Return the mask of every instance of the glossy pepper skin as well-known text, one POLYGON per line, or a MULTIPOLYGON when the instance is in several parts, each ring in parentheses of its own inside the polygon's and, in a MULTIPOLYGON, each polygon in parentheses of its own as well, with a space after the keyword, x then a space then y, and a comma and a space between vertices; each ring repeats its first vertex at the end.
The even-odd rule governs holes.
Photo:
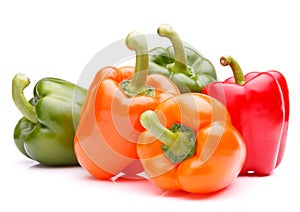
POLYGON ((201 55, 195 50, 188 47, 184 47, 178 35, 174 29, 170 25, 162 24, 158 29, 158 34, 161 36, 166 37, 170 39, 173 45, 169 47, 165 48, 161 47, 157 47, 153 49, 149 52, 150 57, 149 74, 155 73, 164 75, 170 78, 179 88, 181 93, 192 92, 201 92, 204 87, 209 83, 217 81, 217 76, 213 64, 209 60, 205 58, 201 55))
POLYGON ((234 77, 229 78, 223 82, 216 82, 208 85, 202 92, 216 98, 225 104, 231 116, 233 124, 239 131, 244 138, 247 148, 247 158, 240 174, 243 175, 253 172, 252 175, 269 175, 280 163, 284 154, 288 129, 289 115, 289 95, 287 83, 283 75, 279 71, 256 72, 251 72, 244 76, 240 67, 236 60, 229 56, 225 56, 220 59, 222 66, 230 65, 234 73, 234 77))
POLYGON ((73 146, 73 141, 76 127, 80 114, 82 106, 86 93, 86 89, 80 87, 74 84, 61 79, 53 78, 44 78, 37 82, 33 91, 34 96, 31 100, 27 101, 22 91, 30 84, 29 78, 23 74, 16 74, 12 82, 12 96, 16 105, 24 117, 19 120, 14 130, 14 140, 17 147, 24 155, 44 165, 55 166, 61 166, 78 165, 73 146))
POLYGON ((150 181, 163 190, 182 190, 194 193, 211 193, 222 189, 231 184, 238 175, 244 163, 246 154, 246 149, 243 139, 239 133, 231 123, 230 116, 225 107, 217 100, 206 95, 198 93, 186 93, 169 99, 158 105, 154 111, 147 111, 142 114, 140 118, 141 123, 147 129, 139 136, 137 149, 140 160, 150 181))
POLYGON ((140 114, 146 110, 155 108, 158 104, 166 99, 175 95, 179 95, 179 91, 175 84, 167 78, 161 75, 152 75, 148 76, 148 50, 146 40, 144 36, 137 32, 132 32, 127 36, 126 41, 127 47, 136 52, 136 67, 105 67, 98 72, 89 88, 86 100, 84 104, 79 124, 74 141, 75 143, 75 152, 80 164, 93 176, 99 179, 108 179, 117 175, 124 171, 126 175, 132 176, 123 176, 130 178, 143 170, 138 168, 125 171, 126 167, 132 165, 132 163, 139 163, 136 148, 137 139, 143 128, 139 122, 140 114))

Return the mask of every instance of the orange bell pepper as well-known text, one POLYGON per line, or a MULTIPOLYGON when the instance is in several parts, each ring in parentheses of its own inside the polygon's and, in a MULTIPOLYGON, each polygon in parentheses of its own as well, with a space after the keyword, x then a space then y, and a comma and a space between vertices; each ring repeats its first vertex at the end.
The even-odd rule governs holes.
POLYGON ((224 105, 214 98, 198 93, 186 93, 169 99, 159 104, 155 110, 148 110, 141 114, 140 121, 146 130, 140 136, 138 140, 137 151, 146 174, 150 181, 163 190, 182 190, 194 193, 208 193, 217 191, 226 187, 231 184, 238 175, 244 163, 246 154, 246 148, 243 139, 239 133, 232 125, 230 116, 224 105))
MULTIPOLYGON (((136 143, 139 135, 144 130, 139 121, 140 114, 146 110, 153 109, 161 102, 175 95, 179 95, 179 89, 168 78, 161 75, 154 75, 148 76, 148 68, 149 64, 147 43, 145 38, 141 33, 133 32, 126 37, 126 44, 128 48, 136 51, 136 67, 130 67, 128 66, 119 68, 113 67, 105 67, 98 72, 89 88, 83 107, 79 123, 74 140, 74 147, 76 156, 81 166, 87 170, 93 176, 100 179, 107 179, 117 175, 130 165, 134 167, 132 163, 138 162, 138 158, 136 150, 136 143)), ((135 169, 137 170, 127 170, 131 175, 143 170, 135 169)))

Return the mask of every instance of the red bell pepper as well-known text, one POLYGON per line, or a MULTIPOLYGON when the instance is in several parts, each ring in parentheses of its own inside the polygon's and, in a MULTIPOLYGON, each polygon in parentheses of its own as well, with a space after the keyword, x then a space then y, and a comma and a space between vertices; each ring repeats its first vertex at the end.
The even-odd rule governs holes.
POLYGON ((246 160, 242 169, 240 175, 251 173, 255 175, 269 175, 280 163, 284 154, 288 129, 289 115, 289 93, 287 83, 283 75, 279 71, 256 72, 251 72, 244 76, 242 71, 236 60, 229 56, 225 56, 220 59, 221 64, 225 66, 229 65, 233 72, 234 76, 222 82, 215 82, 208 85, 204 88, 203 93, 216 98, 226 106, 231 116, 233 124, 243 137, 247 148, 247 155, 246 160))

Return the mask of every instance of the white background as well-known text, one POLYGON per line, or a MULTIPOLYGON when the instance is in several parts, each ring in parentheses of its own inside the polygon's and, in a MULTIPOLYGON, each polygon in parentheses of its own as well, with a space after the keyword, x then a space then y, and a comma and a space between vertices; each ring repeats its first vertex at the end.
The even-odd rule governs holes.
POLYGON ((239 211, 284 209, 294 207, 294 211, 300 210, 299 201, 299 132, 300 106, 299 81, 299 25, 300 15, 297 1, 286 0, 282 1, 212 1, 164 1, 160 0, 142 1, 74 1, 17 1, 10 1, 0 1, 0 29, 1 110, 0 127, 1 131, 0 154, 1 171, 0 178, 0 211, 61 211, 66 210, 99 211, 104 210, 115 211, 119 210, 132 211, 169 211, 180 210, 239 211), (134 30, 150 34, 156 33, 157 27, 163 23, 167 23, 173 26, 184 40, 196 47, 213 62, 221 81, 232 74, 229 69, 222 67, 219 63, 220 56, 228 53, 238 60, 245 73, 252 71, 266 71, 272 69, 282 72, 286 77, 290 91, 291 111, 287 147, 283 161, 270 177, 239 177, 228 189, 213 195, 190 195, 180 192, 162 192, 146 180, 122 180, 114 182, 94 180, 82 167, 64 168, 44 168, 26 158, 18 152, 13 141, 13 128, 21 116, 11 100, 11 79, 18 72, 26 73, 31 79, 32 84, 26 91, 26 96, 30 97, 33 86, 39 79, 48 76, 58 77, 76 83, 85 67, 94 55, 110 44, 125 37, 129 33, 134 30))

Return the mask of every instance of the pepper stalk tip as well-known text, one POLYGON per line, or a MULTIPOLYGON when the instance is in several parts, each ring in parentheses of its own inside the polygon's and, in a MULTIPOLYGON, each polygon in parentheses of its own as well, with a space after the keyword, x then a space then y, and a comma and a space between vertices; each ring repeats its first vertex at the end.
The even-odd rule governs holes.
POLYGON ((163 24, 159 26, 157 30, 157 33, 161 36, 168 37, 169 35, 174 33, 175 32, 174 30, 170 25, 166 24, 163 24))
POLYGON ((246 81, 243 73, 241 68, 239 64, 233 57, 226 55, 221 57, 220 60, 221 65, 226 66, 230 66, 232 70, 234 76, 235 82, 235 83, 239 85, 243 85, 246 81))
POLYGON ((222 66, 226 66, 230 64, 231 62, 231 58, 232 60, 231 56, 222 56, 220 59, 220 63, 222 66))
POLYGON ((132 31, 134 32, 129 33, 126 38, 126 46, 131 50, 135 50, 136 52, 137 53, 141 55, 143 54, 147 54, 148 52, 148 47, 147 42, 143 34, 137 31, 132 31))

